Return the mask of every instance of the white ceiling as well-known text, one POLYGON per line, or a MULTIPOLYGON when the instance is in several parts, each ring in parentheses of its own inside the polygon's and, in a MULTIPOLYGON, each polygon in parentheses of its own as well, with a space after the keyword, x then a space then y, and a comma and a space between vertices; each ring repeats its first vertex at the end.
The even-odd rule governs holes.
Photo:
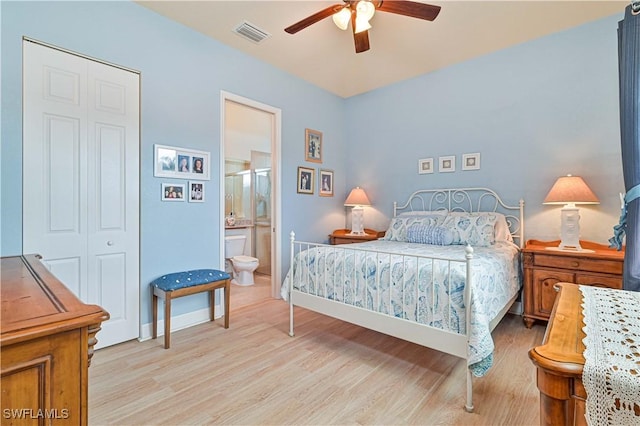
POLYGON ((266 0, 239 0, 231 1, 211 0, 191 1, 177 0, 143 1, 136 2, 158 13, 192 28, 225 44, 262 60, 342 97, 348 97, 435 70, 504 48, 614 14, 622 14, 629 1, 583 1, 579 0, 553 1, 540 0, 530 1, 437 0, 420 2, 443 6, 440 15, 432 22, 378 11, 371 21, 372 28, 369 32, 371 50, 356 55, 350 29, 341 32, 329 17, 293 35, 284 32, 284 28, 333 4, 342 4, 341 0, 327 1, 306 0, 290 1, 266 0), (231 31, 245 20, 272 35, 260 44, 252 43, 231 31))

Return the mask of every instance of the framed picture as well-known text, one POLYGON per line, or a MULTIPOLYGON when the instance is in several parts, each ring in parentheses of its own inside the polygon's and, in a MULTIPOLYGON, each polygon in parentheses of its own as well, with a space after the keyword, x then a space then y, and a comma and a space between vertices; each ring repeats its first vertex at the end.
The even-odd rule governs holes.
POLYGON ((433 158, 427 158, 425 159, 420 159, 418 163, 418 173, 421 174, 430 174, 434 172, 434 169, 433 158))
POLYGON ((462 170, 480 170, 480 153, 470 153, 468 154, 462 154, 462 170))
POLYGON ((183 179, 206 180, 210 180, 210 153, 208 152, 155 144, 154 147, 154 176, 159 177, 166 177, 183 179))
POLYGON ((189 191, 188 202, 204 202, 205 198, 205 183, 200 181, 189 181, 189 191))
POLYGON ((162 192, 161 197, 162 201, 184 201, 185 189, 185 184, 180 184, 162 183, 162 192))
POLYGON ((310 194, 314 194, 314 185, 315 169, 303 167, 298 167, 297 188, 297 193, 310 194))
POLYGON ((454 172, 455 170, 455 156, 442 156, 444 157, 439 157, 439 172, 454 172))
POLYGON ((333 183, 334 172, 329 170, 319 170, 319 196, 330 197, 334 196, 334 181, 333 183))
POLYGON ((322 163, 322 133, 318 131, 310 129, 305 129, 305 160, 312 162, 322 163))

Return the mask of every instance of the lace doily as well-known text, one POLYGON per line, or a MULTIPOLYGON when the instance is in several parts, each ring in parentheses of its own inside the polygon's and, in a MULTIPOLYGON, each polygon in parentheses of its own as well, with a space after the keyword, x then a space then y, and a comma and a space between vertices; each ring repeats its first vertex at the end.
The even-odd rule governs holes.
POLYGON ((582 380, 587 393, 586 408, 586 420, 589 425, 640 425, 640 293, 634 292, 587 286, 580 286, 583 298, 584 331, 586 335, 583 341, 585 345, 584 357, 585 361, 582 380))

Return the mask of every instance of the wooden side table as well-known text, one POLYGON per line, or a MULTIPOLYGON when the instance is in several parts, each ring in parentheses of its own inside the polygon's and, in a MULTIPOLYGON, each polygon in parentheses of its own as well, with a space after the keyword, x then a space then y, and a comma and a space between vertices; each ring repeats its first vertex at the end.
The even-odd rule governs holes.
POLYGON ((524 323, 530 329, 536 320, 548 320, 551 314, 557 294, 554 287, 557 282, 567 282, 585 285, 591 285, 622 289, 624 250, 618 251, 601 244, 585 241, 579 241, 584 251, 551 250, 559 245, 559 241, 547 241, 529 240, 523 250, 524 284, 523 294, 524 302, 524 323))
POLYGON ((329 236, 329 242, 333 245, 344 244, 359 243, 369 241, 377 240, 385 235, 385 231, 377 231, 365 228, 364 230, 366 235, 358 236, 347 235, 352 231, 348 229, 338 229, 334 231, 329 236))

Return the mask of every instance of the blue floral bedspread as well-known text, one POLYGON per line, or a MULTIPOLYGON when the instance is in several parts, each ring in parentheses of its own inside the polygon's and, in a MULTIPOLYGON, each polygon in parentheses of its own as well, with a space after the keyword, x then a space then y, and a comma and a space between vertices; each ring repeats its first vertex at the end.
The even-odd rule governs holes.
MULTIPOLYGON (((294 288, 303 292, 427 325, 437 328, 463 334, 466 330, 463 294, 466 278, 465 247, 460 245, 442 246, 382 240, 351 245, 313 247, 296 254, 294 262, 283 283, 281 296, 287 301, 291 276, 293 272, 294 288), (462 262, 449 262, 450 258, 462 262)), ((519 250, 513 243, 500 242, 488 247, 476 247, 473 252, 472 271, 471 327, 468 364, 474 376, 483 376, 492 365, 494 345, 491 335, 490 323, 521 288, 519 250)))

